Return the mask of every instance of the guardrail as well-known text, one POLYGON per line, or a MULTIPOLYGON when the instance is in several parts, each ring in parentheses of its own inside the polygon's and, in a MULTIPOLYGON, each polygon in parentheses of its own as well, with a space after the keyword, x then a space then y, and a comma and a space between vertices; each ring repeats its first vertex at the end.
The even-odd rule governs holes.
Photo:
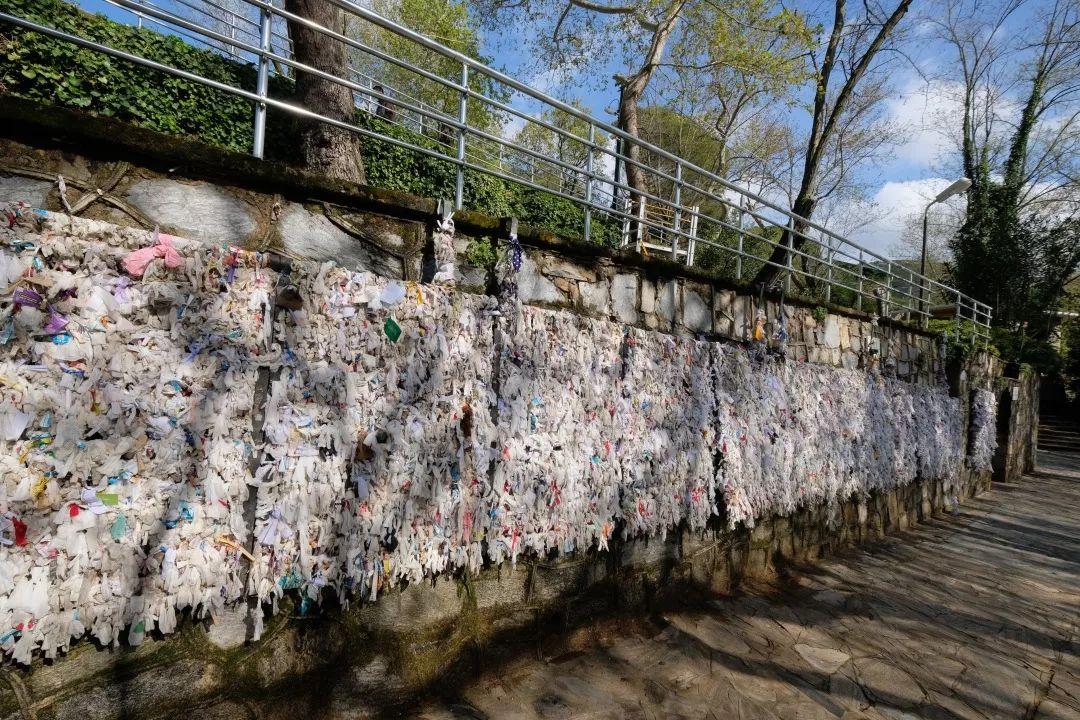
POLYGON ((572 202, 581 209, 581 235, 589 241, 601 224, 606 238, 689 265, 720 266, 737 280, 752 278, 765 264, 776 268, 788 291, 924 323, 935 316, 952 318, 957 337, 970 333, 971 343, 989 342, 992 307, 917 272, 902 261, 887 258, 728 180, 390 20, 348 0, 327 0, 343 10, 355 31, 347 34, 317 24, 264 0, 233 0, 227 8, 221 0, 104 0, 130 13, 140 27, 146 24, 258 67, 256 90, 245 90, 0 11, 0 20, 247 99, 254 104, 253 156, 264 157, 267 109, 271 108, 343 128, 371 139, 443 160, 456 167, 455 207, 463 206, 466 169, 476 171, 572 202), (410 132, 403 138, 325 116, 267 95, 270 73, 293 76, 300 71, 351 89, 357 105, 410 132), (344 78, 304 65, 292 56, 288 25, 303 25, 345 46, 352 62, 344 78), (412 50, 432 57, 426 67, 395 57, 382 40, 404 39, 412 50), (455 99, 442 107, 417 99, 432 90, 455 99), (626 168, 637 168, 645 182, 631 188, 626 168), (769 260, 777 245, 785 245, 786 263, 769 260), (379 72, 397 77, 396 87, 379 80, 379 72), (438 66, 454 68, 444 75, 430 69, 438 66))

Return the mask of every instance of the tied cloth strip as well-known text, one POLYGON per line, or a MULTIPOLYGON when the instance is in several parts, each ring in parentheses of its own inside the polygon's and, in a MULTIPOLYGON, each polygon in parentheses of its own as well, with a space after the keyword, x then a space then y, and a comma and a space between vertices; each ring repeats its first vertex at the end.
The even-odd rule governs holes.
POLYGON ((135 278, 142 278, 147 268, 152 261, 159 258, 164 259, 164 263, 167 268, 174 269, 182 264, 183 259, 173 246, 171 235, 161 234, 156 226, 153 233, 154 245, 133 251, 125 256, 122 261, 122 267, 128 274, 135 278))

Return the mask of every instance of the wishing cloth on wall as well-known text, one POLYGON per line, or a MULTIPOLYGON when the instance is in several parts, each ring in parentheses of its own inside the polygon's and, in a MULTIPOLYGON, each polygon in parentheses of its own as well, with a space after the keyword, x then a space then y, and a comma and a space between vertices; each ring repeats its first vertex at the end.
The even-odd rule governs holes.
MULTIPOLYGON (((919 476, 955 482, 963 456, 963 412, 944 390, 813 364, 754 358, 740 347, 659 333, 521 304, 513 290, 518 244, 505 259, 502 302, 447 287, 394 281, 325 264, 295 261, 287 278, 267 269, 260 255, 25 208, 10 214, 0 250, 0 270, 6 289, 0 309, 0 648, 24 664, 38 648, 49 657, 88 632, 106 644, 174 630, 178 612, 212 613, 251 594, 272 606, 287 591, 301 596, 301 610, 333 591, 341 601, 375 599, 397 584, 522 557, 606 548, 612 537, 660 536, 684 522, 696 530, 723 512, 731 525, 896 487, 919 476), (301 307, 271 309, 279 284, 289 284, 303 300, 301 307), (261 409, 263 442, 254 445, 251 420, 261 409), (268 374, 266 397, 254 397, 259 373, 268 374), (253 525, 242 510, 250 492, 255 492, 253 525)), ((996 410, 991 398, 975 400, 973 464, 985 462, 996 410)), ((444 255, 453 229, 440 225, 444 255)))
POLYGON ((247 495, 250 415, 258 356, 267 351, 267 309, 274 280, 257 256, 156 236, 171 252, 147 258, 136 279, 121 269, 125 257, 147 243, 147 232, 118 231, 111 225, 24 210, 11 212, 0 252, 0 274, 7 289, 0 307, 0 382, 3 386, 0 502, 5 530, 0 551, 0 647, 24 664, 39 645, 48 657, 88 631, 104 644, 115 643, 126 626, 128 642, 136 645, 149 630, 173 631, 177 613, 187 607, 210 613, 244 596, 238 552, 231 545, 248 538, 241 507, 247 495))
POLYGON ((968 461, 971 467, 976 470, 990 470, 993 457, 998 445, 996 424, 997 414, 997 401, 995 393, 987 389, 977 388, 972 392, 972 407, 971 430, 972 435, 971 452, 968 461))
POLYGON ((265 412, 266 455, 254 478, 258 487, 256 565, 251 591, 264 600, 274 600, 287 590, 299 589, 312 601, 328 586, 345 599, 351 590, 363 598, 377 598, 381 588, 464 567, 476 573, 482 564, 481 542, 486 535, 490 489, 489 472, 494 434, 490 411, 494 398, 488 385, 494 354, 491 313, 493 301, 487 297, 453 293, 444 287, 392 281, 326 264, 296 263, 291 278, 304 302, 303 308, 280 316, 275 329, 283 354, 280 368, 271 382, 265 412))

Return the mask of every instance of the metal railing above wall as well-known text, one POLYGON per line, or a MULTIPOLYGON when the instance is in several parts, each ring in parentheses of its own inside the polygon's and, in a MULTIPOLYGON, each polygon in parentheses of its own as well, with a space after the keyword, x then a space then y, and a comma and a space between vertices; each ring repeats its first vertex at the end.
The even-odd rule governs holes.
POLYGON ((449 162, 455 169, 454 206, 464 205, 466 170, 478 172, 571 202, 579 209, 582 237, 630 247, 689 265, 719 269, 739 281, 751 279, 763 266, 773 266, 789 292, 917 322, 946 317, 954 322, 956 336, 969 335, 972 343, 990 341, 991 306, 914 271, 913 263, 887 258, 730 181, 452 49, 347 0, 327 0, 343 10, 356 32, 345 34, 293 14, 266 0, 179 0, 105 0, 130 14, 134 21, 258 67, 255 91, 230 85, 0 11, 0 20, 243 98, 253 103, 253 155, 264 157, 268 108, 323 122, 380 142, 449 162), (367 126, 328 117, 268 95, 269 77, 274 73, 292 77, 300 71, 351 89, 356 103, 403 132, 384 133, 378 125, 367 126), (287 28, 290 23, 303 25, 345 46, 351 62, 345 78, 307 66, 293 58, 287 28), (639 188, 629 186, 627 167, 636 167, 645 179, 639 188), (390 44, 404 42, 412 61, 396 56, 390 44), (785 246, 786 261, 777 263, 770 259, 777 245, 785 246), (442 97, 442 105, 418 99, 434 93, 442 97))

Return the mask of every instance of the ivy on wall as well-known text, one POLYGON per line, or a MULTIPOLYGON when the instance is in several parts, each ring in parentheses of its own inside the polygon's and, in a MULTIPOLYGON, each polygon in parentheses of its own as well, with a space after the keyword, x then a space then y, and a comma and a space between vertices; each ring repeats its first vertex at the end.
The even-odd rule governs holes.
MULTIPOLYGON (((0 91, 41 102, 84 110, 163 132, 191 136, 206 143, 240 152, 251 151, 253 110, 251 102, 215 89, 20 28, 5 28, 0 35, 0 91)), ((103 16, 89 14, 62 0, 4 0, 6 11, 50 27, 242 89, 254 91, 257 71, 255 65, 227 58, 212 50, 196 47, 176 37, 120 24, 103 16)), ((464 206, 495 217, 514 216, 530 224, 572 237, 582 236, 584 210, 567 200, 469 169, 465 175, 464 206)), ((456 167, 450 162, 369 138, 364 141, 364 161, 369 184, 429 198, 453 198, 456 167)), ((286 162, 293 160, 293 124, 289 116, 271 109, 268 115, 266 157, 286 162)), ((435 140, 358 110, 357 125, 434 151, 440 148, 435 140)), ((618 244, 619 222, 595 216, 592 226, 592 241, 610 245, 618 244)), ((270 96, 288 99, 293 93, 291 79, 271 76, 270 96)))

